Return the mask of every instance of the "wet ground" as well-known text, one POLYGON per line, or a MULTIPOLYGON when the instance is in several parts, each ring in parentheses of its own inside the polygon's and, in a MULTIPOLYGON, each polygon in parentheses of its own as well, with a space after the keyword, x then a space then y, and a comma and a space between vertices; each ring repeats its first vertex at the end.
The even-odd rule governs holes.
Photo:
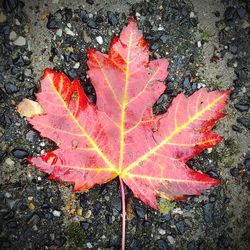
POLYGON ((51 0, 34 1, 0 0, 0 165, 0 191, 0 249, 119 249, 121 233, 121 206, 118 181, 114 181, 105 185, 98 186, 84 193, 71 193, 71 185, 48 180, 45 174, 39 172, 23 160, 26 156, 42 153, 53 148, 54 144, 41 137, 17 114, 15 107, 24 97, 34 99, 34 93, 39 90, 39 80, 44 68, 48 67, 63 71, 71 78, 78 77, 90 99, 95 102, 95 91, 86 77, 86 49, 93 47, 105 52, 113 35, 117 35, 132 14, 136 16, 139 26, 149 43, 153 58, 166 57, 171 60, 170 73, 166 82, 168 89, 154 106, 154 113, 159 114, 165 112, 173 97, 181 91, 189 95, 199 88, 204 86, 211 90, 232 88, 232 92, 227 111, 228 115, 218 124, 215 130, 226 138, 216 147, 203 153, 189 162, 191 167, 209 174, 214 177, 222 179, 222 184, 198 197, 190 197, 186 203, 176 203, 169 213, 163 205, 162 213, 151 209, 134 198, 130 190, 126 190, 127 206, 127 249, 249 249, 250 239, 250 186, 249 182, 250 170, 250 116, 249 112, 250 90, 250 1, 213 0, 203 1, 196 0, 186 1, 123 1, 115 0, 109 1, 93 0, 81 1, 51 0))

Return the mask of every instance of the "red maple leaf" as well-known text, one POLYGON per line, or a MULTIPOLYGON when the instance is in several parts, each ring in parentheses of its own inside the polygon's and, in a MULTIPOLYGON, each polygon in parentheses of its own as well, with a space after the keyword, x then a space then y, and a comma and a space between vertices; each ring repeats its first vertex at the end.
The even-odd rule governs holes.
POLYGON ((155 117, 150 109, 165 89, 163 82, 167 75, 168 60, 164 59, 149 61, 149 51, 148 46, 137 26, 135 20, 131 19, 127 26, 123 28, 119 38, 115 37, 112 41, 108 55, 92 49, 88 50, 88 75, 96 91, 97 97, 96 105, 91 104, 84 92, 78 80, 70 81, 67 76, 49 69, 45 69, 41 84, 41 92, 37 94, 37 100, 45 112, 40 115, 35 115, 29 119, 29 123, 44 136, 52 140, 58 145, 58 149, 39 156, 28 158, 29 162, 41 170, 50 174, 50 178, 74 183, 74 190, 86 190, 97 184, 103 184, 119 176, 122 187, 122 194, 124 200, 123 182, 132 190, 135 196, 153 208, 158 208, 157 197, 161 197, 171 200, 185 200, 187 195, 199 195, 201 191, 221 182, 204 174, 190 169, 185 163, 191 158, 199 154, 202 150, 212 147, 221 141, 222 137, 210 131, 216 122, 225 115, 223 111, 230 91, 218 91, 208 92, 204 89, 199 90, 189 97, 179 94, 173 101, 166 114, 155 117))

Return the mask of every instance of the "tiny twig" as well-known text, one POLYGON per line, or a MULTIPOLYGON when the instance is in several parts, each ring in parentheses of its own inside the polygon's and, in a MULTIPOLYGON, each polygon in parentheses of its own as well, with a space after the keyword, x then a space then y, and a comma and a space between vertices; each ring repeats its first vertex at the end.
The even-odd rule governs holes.
POLYGON ((126 210, 125 197, 125 193, 123 180, 119 177, 120 183, 121 196, 122 202, 122 243, 121 250, 125 250, 125 238, 126 226, 125 222, 126 216, 126 210))

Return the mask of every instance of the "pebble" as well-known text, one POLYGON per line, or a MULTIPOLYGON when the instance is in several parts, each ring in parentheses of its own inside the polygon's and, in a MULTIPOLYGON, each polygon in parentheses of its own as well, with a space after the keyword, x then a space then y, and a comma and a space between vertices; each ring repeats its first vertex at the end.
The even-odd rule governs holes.
POLYGON ((80 226, 83 228, 81 229, 88 230, 89 226, 90 228, 90 223, 89 223, 85 221, 80 221, 80 226))
POLYGON ((88 20, 88 14, 86 10, 80 10, 79 16, 84 23, 86 23, 88 20))
POLYGON ((167 244, 165 240, 161 239, 160 239, 156 241, 156 245, 157 249, 162 250, 170 250, 171 249, 168 244, 167 244))
POLYGON ((243 29, 247 29, 250 25, 248 21, 244 20, 241 26, 243 29))
POLYGON ((239 169, 236 167, 234 167, 230 169, 230 174, 234 177, 238 177, 239 175, 239 169))
POLYGON ((166 234, 166 230, 165 230, 161 228, 160 227, 158 231, 160 235, 165 235, 166 234))
POLYGON ((84 215, 85 218, 88 219, 92 216, 92 211, 90 210, 88 210, 84 215))
POLYGON ((72 36, 76 36, 74 35, 76 34, 67 27, 65 29, 65 33, 68 35, 72 36))
POLYGON ((200 48, 202 46, 201 41, 198 41, 197 44, 198 48, 200 48))
POLYGON ((191 89, 191 85, 189 80, 189 76, 188 76, 184 78, 183 84, 186 89, 191 89))
POLYGON ((107 14, 108 18, 108 22, 113 26, 116 26, 118 24, 118 20, 116 16, 112 11, 108 11, 107 14))
POLYGON ((250 105, 246 103, 238 103, 233 106, 239 111, 242 112, 247 112, 249 109, 250 105))
POLYGON ((246 13, 246 9, 242 6, 240 6, 237 10, 237 12, 240 18, 243 19, 245 17, 246 13))
POLYGON ((91 43, 92 41, 91 37, 89 36, 86 30, 85 29, 82 33, 83 40, 87 43, 91 43))
POLYGON ((83 211, 82 208, 78 207, 76 211, 76 213, 78 216, 82 216, 83 211))
POLYGON ((164 29, 164 27, 160 24, 157 30, 159 31, 163 31, 164 29))
POLYGON ((13 64, 16 66, 21 67, 25 65, 25 62, 23 57, 22 56, 18 56, 12 60, 13 64))
POLYGON ((22 159, 26 158, 28 156, 28 152, 27 151, 22 149, 17 149, 17 148, 13 150, 12 149, 12 153, 15 158, 22 159))
POLYGON ((9 35, 9 40, 12 41, 16 40, 17 36, 16 32, 15 31, 11 31, 9 35))
POLYGON ((27 67, 24 71, 24 76, 27 77, 31 77, 32 75, 32 70, 28 68, 27 67))
POLYGON ((91 243, 89 242, 88 241, 86 245, 87 247, 87 248, 91 249, 93 247, 91 243))
POLYGON ((189 17, 192 18, 196 17, 195 16, 194 12, 190 12, 190 13, 189 17))
POLYGON ((7 199, 12 197, 11 193, 7 192, 6 191, 4 195, 7 199))
POLYGON ((32 202, 29 202, 28 208, 31 210, 35 210, 36 207, 35 206, 32 202))
POLYGON ((58 12, 58 15, 55 15, 49 14, 48 21, 46 27, 49 29, 59 29, 61 24, 61 18, 62 18, 59 14, 58 12))
POLYGON ((15 162, 10 158, 7 158, 5 161, 6 164, 10 166, 14 166, 15 162))
POLYGON ((32 214, 34 215, 29 219, 28 224, 35 225, 40 221, 40 217, 36 214, 32 214))
POLYGON ((18 27, 19 26, 22 24, 20 22, 16 17, 15 22, 15 23, 18 27))
POLYGON ((145 216, 145 214, 142 208, 138 206, 135 207, 135 212, 138 217, 139 218, 143 219, 145 216))
POLYGON ((24 46, 26 44, 26 40, 23 36, 19 36, 13 43, 14 45, 19 46, 24 46))
POLYGON ((180 221, 176 223, 176 227, 178 232, 180 233, 178 234, 182 234, 180 235, 184 234, 185 230, 185 223, 182 221, 180 221))
POLYGON ((199 23, 198 18, 194 17, 196 18, 190 18, 190 23, 194 26, 192 27, 197 27, 198 23, 199 23))
POLYGON ((18 92, 19 90, 16 86, 16 85, 10 82, 6 82, 4 85, 4 90, 5 88, 6 93, 10 95, 18 92))
POLYGON ((234 55, 236 55, 238 50, 237 46, 233 44, 230 44, 229 47, 228 46, 230 52, 234 55))
POLYGON ((214 204, 212 203, 208 203, 204 205, 203 208, 203 215, 204 219, 207 223, 211 223, 213 219, 214 208, 214 204))
POLYGON ((73 67, 74 69, 78 69, 80 67, 80 63, 78 62, 76 63, 75 63, 73 67))
POLYGON ((93 20, 89 20, 87 23, 87 26, 90 28, 94 29, 98 29, 98 27, 97 23, 93 20))
POLYGON ((62 36, 62 29, 58 29, 56 32, 56 35, 60 37, 62 36))
POLYGON ((101 36, 97 36, 99 37, 96 37, 97 42, 101 45, 103 44, 103 38, 101 36))
POLYGON ((172 217, 170 212, 161 216, 161 220, 162 222, 166 222, 170 221, 172 217))
POLYGON ((115 247, 115 249, 118 249, 120 245, 120 240, 121 242, 120 236, 112 234, 109 241, 109 247, 115 247))
POLYGON ((69 56, 70 58, 71 59, 76 62, 78 62, 79 58, 79 57, 76 53, 72 53, 72 51, 69 56))
POLYGON ((169 39, 169 36, 168 36, 164 34, 164 35, 161 36, 160 39, 165 45, 169 39))
POLYGON ((174 214, 181 214, 179 215, 183 214, 183 210, 180 210, 182 209, 178 207, 172 210, 173 215, 174 214))
POLYGON ((4 23, 7 19, 6 14, 5 16, 3 12, 0 12, 0 23, 4 23))
POLYGON ((246 128, 250 130, 250 118, 242 117, 238 118, 237 117, 236 121, 241 124, 246 128))
POLYGON ((56 238, 54 241, 57 247, 61 247, 66 243, 67 239, 64 237, 59 237, 61 238, 56 238))
POLYGON ((61 213, 60 211, 56 210, 55 211, 54 209, 53 214, 55 217, 60 217, 61 213))
POLYGON ((167 238, 168 242, 172 245, 176 244, 175 243, 175 239, 170 235, 168 235, 167 238))
POLYGON ((207 86, 203 83, 198 83, 197 85, 197 89, 199 89, 203 87, 205 87, 207 86))

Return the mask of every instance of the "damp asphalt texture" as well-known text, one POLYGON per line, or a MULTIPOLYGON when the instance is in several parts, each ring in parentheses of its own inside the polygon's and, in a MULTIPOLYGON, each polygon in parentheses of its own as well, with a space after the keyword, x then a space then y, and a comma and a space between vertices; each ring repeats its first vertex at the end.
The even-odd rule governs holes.
POLYGON ((132 15, 136 17, 139 26, 150 45, 151 58, 166 57, 171 61, 166 92, 159 99, 153 108, 156 115, 165 112, 172 99, 180 92, 190 95, 200 87, 205 87, 210 90, 232 90, 227 110, 227 116, 219 122, 215 130, 225 138, 220 144, 189 161, 189 166, 222 180, 221 184, 197 197, 190 197, 186 203, 176 202, 170 210, 163 208, 161 212, 153 210, 135 198, 130 190, 126 189, 127 212, 126 249, 186 249, 190 250, 221 249, 249 249, 250 239, 250 181, 250 115, 249 111, 250 93, 250 1, 210 0, 205 1, 193 0, 154 0, 150 1, 92 0, 81 1, 51 0, 32 1, 0 0, 0 189, 0 249, 119 249, 121 238, 121 202, 117 180, 82 193, 72 193, 70 184, 57 182, 48 180, 46 175, 38 171, 23 159, 29 155, 41 154, 54 148, 54 144, 45 138, 41 138, 16 111, 16 105, 24 98, 35 99, 34 95, 39 89, 39 81, 44 68, 48 67, 65 72, 72 79, 79 78, 85 91, 92 102, 96 100, 94 88, 86 77, 86 52, 88 48, 94 48, 107 53, 111 38, 118 33, 132 15))

